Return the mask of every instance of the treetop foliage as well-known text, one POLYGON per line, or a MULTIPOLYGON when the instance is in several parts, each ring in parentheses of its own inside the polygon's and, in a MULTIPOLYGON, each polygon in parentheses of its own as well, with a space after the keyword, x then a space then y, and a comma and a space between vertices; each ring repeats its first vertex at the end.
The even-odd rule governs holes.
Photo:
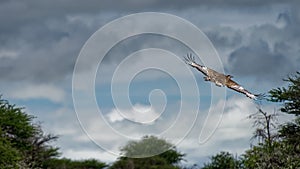
POLYGON ((121 157, 109 168, 114 169, 120 169, 118 168, 127 169, 134 169, 132 168, 139 169, 176 169, 180 167, 176 166, 183 159, 184 155, 176 150, 175 146, 163 139, 160 139, 154 136, 145 136, 139 141, 131 141, 121 149, 121 157))
POLYGON ((137 158, 147 157, 160 154, 165 151, 171 149, 173 146, 165 140, 156 138, 155 136, 145 136, 139 141, 131 141, 126 145, 122 148, 121 147, 121 152, 123 156, 137 158))
POLYGON ((1 136, 0 143, 1 154, 0 163, 0 168, 40 168, 45 160, 58 155, 58 148, 53 147, 49 145, 50 142, 56 140, 58 136, 54 136, 50 134, 45 135, 42 130, 40 125, 33 123, 34 116, 29 115, 22 111, 22 108, 19 108, 14 105, 10 104, 7 100, 3 100, 0 96, 0 132, 1 136))
POLYGON ((283 102, 284 105, 283 106, 281 109, 281 111, 289 114, 293 114, 297 116, 299 116, 300 114, 300 72, 297 72, 296 75, 292 76, 288 76, 288 78, 283 80, 287 82, 288 82, 288 87, 284 87, 275 89, 271 89, 273 90, 269 91, 270 95, 270 99, 268 100, 275 102, 283 102))

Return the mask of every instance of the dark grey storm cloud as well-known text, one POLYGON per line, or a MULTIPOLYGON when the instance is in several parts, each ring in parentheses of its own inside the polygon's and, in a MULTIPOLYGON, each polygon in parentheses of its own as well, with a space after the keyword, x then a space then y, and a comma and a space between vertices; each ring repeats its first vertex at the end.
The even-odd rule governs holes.
MULTIPOLYGON (((75 0, 47 1, 27 0, 29 1, 13 1, 5 0, 0 2, 0 20, 1 24, 0 29, 0 80, 14 81, 25 80, 44 82, 62 79, 71 74, 77 57, 80 50, 84 43, 92 33, 109 21, 123 15, 136 12, 152 11, 169 12, 175 14, 179 11, 182 13, 187 12, 191 8, 197 11, 212 9, 227 12, 233 9, 242 12, 254 13, 258 11, 262 12, 269 7, 278 5, 285 6, 295 6, 296 1, 265 1, 255 0, 239 1, 231 0, 227 1, 213 0, 200 1, 196 0, 192 0, 187 2, 179 0, 171 0, 161 1, 157 0, 151 1, 130 0, 126 1, 107 0, 100 1, 96 0, 84 1, 75 0), (10 53, 14 53, 12 58, 10 53)), ((235 72, 244 72, 235 67, 241 62, 245 62, 238 56, 241 55, 243 50, 255 50, 251 43, 243 47, 238 46, 245 37, 241 32, 223 27, 207 33, 217 46, 236 49, 230 57, 234 61, 235 65, 231 70, 235 72)), ((279 29, 271 25, 269 29, 267 25, 254 28, 249 32, 258 32, 256 37, 263 36, 262 41, 269 43, 269 39, 275 37, 281 38, 279 34, 279 29), (270 34, 268 31, 275 32, 269 37, 263 37, 270 34)), ((296 44, 292 45, 288 42, 277 41, 274 45, 279 52, 269 51, 265 52, 270 55, 267 59, 272 59, 272 56, 287 56, 281 52, 284 45, 292 49, 287 52, 291 53, 295 50, 296 44)), ((281 15, 278 19, 278 23, 293 25, 299 22, 292 13, 288 22, 286 15, 281 15)), ((287 41, 289 36, 295 41, 296 36, 299 32, 296 26, 289 26, 285 30, 291 33, 284 33, 287 41)), ((203 16, 186 14, 187 19, 197 20, 203 16)), ((201 18, 208 20, 213 18, 201 18)), ((252 60, 257 61, 254 57, 252 60)))
POLYGON ((233 29, 230 27, 215 27, 205 32, 208 37, 216 48, 234 48, 238 46, 242 43, 243 37, 242 32, 238 30, 234 29, 233 29))
POLYGON ((273 80, 272 76, 281 80, 282 76, 287 73, 290 69, 292 64, 289 58, 285 55, 278 52, 274 52, 270 51, 270 49, 266 41, 260 40, 249 46, 244 46, 237 49, 231 53, 229 60, 230 65, 229 68, 235 74, 239 75, 254 76, 258 78, 263 78, 266 80, 273 80))
POLYGON ((7 80, 18 81, 22 80, 47 81, 57 80, 61 78, 65 75, 71 72, 73 68, 80 49, 89 35, 91 31, 84 25, 68 23, 64 22, 64 20, 61 20, 56 23, 52 22, 47 23, 33 23, 25 25, 13 34, 10 34, 8 38, 6 33, 6 35, 1 36, 2 44, 0 51, 12 51, 16 53, 14 57, 5 57, 4 53, 1 59, 0 66, 1 71, 0 76, 2 80, 6 79, 7 80))
POLYGON ((137 51, 149 48, 157 48, 169 51, 179 56, 184 56, 188 53, 186 52, 191 52, 191 49, 190 49, 181 42, 175 39, 161 35, 153 34, 147 33, 149 34, 138 35, 127 38, 120 42, 111 49, 110 50, 108 54, 104 57, 103 61, 105 64, 114 63, 120 63, 124 58, 133 53, 137 51))
POLYGON ((195 0, 191 0, 187 2, 180 0, 166 0, 162 1, 158 0, 149 1, 131 0, 124 1, 112 0, 90 0, 86 1, 74 0, 65 0, 43 1, 32 0, 24 1, 12 1, 6 0, 0 2, 0 13, 1 29, 8 31, 13 28, 14 29, 21 25, 25 25, 31 22, 39 22, 53 18, 61 18, 67 15, 80 14, 94 14, 104 12, 119 12, 117 13, 127 12, 131 13, 149 11, 166 11, 174 9, 199 8, 199 7, 208 8, 222 9, 226 8, 232 10, 248 9, 248 12, 269 8, 274 5, 287 5, 298 2, 295 0, 286 1, 274 0, 268 0, 264 1, 258 0, 245 0, 241 1, 233 0, 226 1, 216 0, 207 0, 201 1, 195 0))
POLYGON ((256 26, 249 28, 245 34, 248 33, 248 39, 246 39, 248 42, 237 48, 230 54, 229 58, 229 62, 228 69, 235 74, 245 76, 250 76, 255 77, 259 80, 280 80, 285 77, 289 74, 292 74, 299 70, 300 66, 299 56, 300 34, 298 27, 300 20, 299 16, 299 12, 293 10, 293 11, 278 14, 278 18, 274 24, 265 24, 260 26, 256 26))

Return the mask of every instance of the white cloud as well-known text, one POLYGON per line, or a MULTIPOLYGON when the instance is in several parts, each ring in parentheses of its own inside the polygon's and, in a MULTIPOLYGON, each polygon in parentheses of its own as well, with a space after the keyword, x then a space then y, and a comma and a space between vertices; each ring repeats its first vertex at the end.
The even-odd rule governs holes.
POLYGON ((157 112, 150 106, 138 104, 136 104, 130 109, 120 110, 115 108, 110 111, 107 115, 108 118, 110 122, 118 122, 122 121, 126 119, 136 122, 143 123, 149 123, 153 122, 157 119, 159 118, 160 114, 161 113, 157 112))
POLYGON ((62 89, 56 86, 52 85, 35 85, 31 84, 31 85, 20 86, 16 88, 12 89, 8 92, 8 97, 16 99, 47 99, 54 102, 60 102, 64 100, 65 98, 65 91, 62 89))
POLYGON ((89 122, 89 126, 85 126, 80 124, 73 109, 65 107, 61 107, 54 111, 49 113, 45 114, 43 126, 44 130, 48 133, 52 133, 59 136, 59 140, 54 144, 60 148, 60 152, 62 152, 62 157, 81 160, 82 159, 87 159, 91 158, 98 159, 104 162, 112 162, 118 157, 119 153, 118 149, 121 146, 119 137, 116 137, 114 133, 107 129, 106 123, 99 123, 99 117, 94 115, 90 110, 86 109, 86 113, 84 119, 80 116, 81 122, 86 120, 89 122), (92 138, 88 136, 93 136, 92 138))
MULTIPOLYGON (((245 97, 240 97, 233 96, 233 97, 228 99, 225 103, 225 108, 222 116, 221 121, 217 129, 213 135, 211 139, 217 141, 233 141, 237 139, 250 138, 251 134, 251 129, 252 123, 251 125, 251 120, 247 118, 250 114, 254 113, 257 111, 256 106, 251 100, 245 97)), ((213 119, 218 119, 217 113, 219 113, 214 111, 220 109, 216 107, 217 108, 213 108, 212 112, 211 112, 213 117, 211 118, 212 120, 208 122, 208 129, 214 127, 215 123, 216 125, 216 120, 213 119)), ((221 105, 222 104, 217 104, 217 106, 221 105)), ((224 100, 223 100, 219 102, 224 102, 224 100)), ((208 140, 209 143, 212 140, 208 140)))
POLYGON ((110 122, 114 122, 123 121, 125 118, 120 114, 118 110, 114 109, 109 113, 107 115, 108 119, 109 117, 110 122))
POLYGON ((249 98, 243 97, 244 98, 238 97, 234 97, 231 99, 227 101, 229 102, 226 102, 227 105, 225 109, 224 115, 222 119, 222 121, 220 125, 220 132, 222 132, 227 135, 229 135, 229 138, 227 137, 228 139, 235 139, 241 138, 249 136, 249 134, 244 134, 249 132, 246 131, 249 131, 249 126, 251 126, 251 122, 247 117, 251 114, 257 111, 256 109, 256 105, 249 98))
POLYGON ((99 149, 97 150, 77 150, 69 149, 64 152, 64 155, 69 158, 74 159, 80 160, 87 159, 97 159, 103 162, 109 163, 115 161, 117 157, 116 155, 111 154, 108 152, 104 152, 99 149))
POLYGON ((190 134, 177 146, 181 151, 185 152, 190 163, 199 163, 199 160, 205 161, 202 160, 208 160, 208 157, 217 153, 221 151, 228 151, 234 154, 236 153, 240 154, 244 152, 249 146, 250 141, 252 134, 252 121, 249 119, 247 119, 248 115, 253 113, 257 111, 256 106, 251 100, 245 97, 237 97, 235 96, 228 99, 227 101, 221 100, 216 105, 212 105, 211 116, 212 116, 204 128, 203 133, 211 133, 210 131, 214 129, 218 122, 220 115, 220 106, 225 102, 226 105, 222 116, 221 121, 217 128, 213 134, 205 143, 199 144, 198 138, 200 129, 196 126, 190 134))

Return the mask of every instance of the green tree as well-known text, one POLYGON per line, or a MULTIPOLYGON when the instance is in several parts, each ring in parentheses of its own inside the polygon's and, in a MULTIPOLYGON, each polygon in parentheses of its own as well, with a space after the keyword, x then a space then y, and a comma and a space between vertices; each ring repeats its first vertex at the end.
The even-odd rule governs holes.
MULTIPOLYGON (((2 137, 0 139, 0 168, 4 168, 11 169, 18 168, 18 165, 21 160, 21 155, 19 151, 13 147, 12 147, 11 143, 2 137)), ((2 132, 0 131, 1 136, 2 136, 2 132)))
POLYGON ((211 162, 204 164, 204 168, 203 166, 202 169, 236 169, 241 168, 241 164, 239 160, 235 158, 234 157, 233 155, 228 152, 223 152, 223 151, 219 153, 218 154, 211 157, 211 162))
POLYGON ((176 169, 180 167, 176 166, 183 160, 184 154, 178 152, 174 146, 163 139, 158 138, 153 136, 145 136, 139 141, 131 141, 125 146, 121 149, 121 157, 109 168, 114 169, 153 169, 176 169))
POLYGON ((8 166, 2 168, 40 168, 45 160, 49 159, 54 156, 58 156, 58 149, 53 147, 48 143, 58 138, 55 136, 49 135, 45 135, 41 129, 40 125, 38 125, 33 122, 34 116, 29 115, 22 111, 22 108, 17 107, 14 105, 10 104, 7 100, 3 100, 0 95, 0 132, 1 136, 0 143, 0 148, 4 151, 1 151, 0 162, 0 166, 8 166), (12 158, 9 156, 14 156, 12 158))
POLYGON ((82 160, 73 160, 65 158, 60 159, 54 158, 45 162, 43 168, 48 169, 101 169, 107 167, 107 165, 106 164, 94 159, 82 160))
POLYGON ((280 151, 280 144, 278 141, 277 125, 275 124, 278 115, 276 111, 272 114, 267 113, 260 108, 258 108, 258 112, 250 115, 249 118, 254 120, 253 125, 256 129, 252 138, 253 139, 258 139, 258 145, 254 146, 249 150, 246 151, 244 155, 242 155, 243 162, 243 166, 248 169, 261 168, 267 169, 280 166, 280 159, 282 158, 282 154, 280 151))
POLYGON ((300 72, 297 72, 295 76, 288 76, 288 78, 283 80, 287 82, 288 82, 288 87, 284 87, 275 89, 273 89, 270 91, 269 92, 270 99, 268 100, 275 102, 279 102, 283 103, 283 108, 282 106, 281 111, 289 114, 293 114, 297 116, 299 116, 300 114, 300 72))
POLYGON ((28 140, 29 144, 30 144, 29 149, 25 150, 26 156, 26 163, 30 164, 31 169, 32 168, 38 168, 42 166, 46 161, 54 157, 57 157, 59 154, 58 150, 59 148, 51 146, 50 143, 57 140, 58 138, 59 137, 51 134, 45 134, 42 130, 40 125, 35 125, 35 130, 36 128, 35 134, 28 140))
POLYGON ((246 153, 241 156, 243 156, 242 161, 244 168, 249 169, 281 169, 290 168, 290 164, 288 159, 286 158, 286 154, 289 150, 279 141, 274 141, 272 145, 272 151, 270 152, 269 144, 263 143, 253 147, 245 152, 246 153))
POLYGON ((288 76, 284 81, 288 82, 288 86, 271 90, 270 92, 270 101, 284 103, 280 110, 285 113, 291 114, 295 115, 295 119, 292 121, 282 125, 279 130, 279 137, 281 138, 283 146, 286 151, 285 159, 289 164, 289 166, 300 166, 300 116, 299 118, 300 112, 300 72, 298 72, 293 76, 288 76))
POLYGON ((295 119, 293 121, 280 125, 276 131, 272 133, 271 130, 272 119, 273 117, 265 112, 259 111, 263 118, 261 118, 257 124, 261 124, 262 127, 256 126, 257 128, 255 135, 263 138, 262 142, 248 150, 246 152, 243 156, 243 163, 246 169, 259 169, 296 168, 300 166, 300 117, 299 119, 300 111, 300 74, 298 71, 295 76, 290 76, 286 79, 283 80, 289 83, 288 84, 287 87, 278 88, 269 91, 269 100, 273 102, 279 102, 283 104, 280 110, 284 113, 295 115, 295 119))

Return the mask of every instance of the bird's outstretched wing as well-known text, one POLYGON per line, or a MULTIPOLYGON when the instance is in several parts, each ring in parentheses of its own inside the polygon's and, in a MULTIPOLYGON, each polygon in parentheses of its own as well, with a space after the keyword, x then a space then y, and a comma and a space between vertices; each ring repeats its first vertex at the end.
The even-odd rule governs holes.
POLYGON ((233 77, 230 75, 225 75, 207 67, 197 64, 193 55, 188 53, 186 57, 184 57, 184 61, 189 65, 195 68, 199 71, 203 73, 205 75, 204 79, 207 81, 210 81, 214 83, 218 86, 224 86, 228 87, 228 88, 243 94, 250 98, 255 100, 259 99, 263 99, 261 98, 265 97, 261 94, 258 95, 254 94, 251 93, 236 82, 231 79, 233 77))
POLYGON ((230 79, 229 80, 226 84, 227 87, 233 90, 243 94, 252 99, 257 100, 257 97, 260 95, 256 95, 251 93, 240 85, 234 81, 230 79))
POLYGON ((207 67, 200 65, 195 62, 195 59, 193 55, 191 54, 187 54, 186 58, 185 56, 184 59, 185 63, 195 68, 201 72, 206 76, 208 76, 208 72, 207 67))

